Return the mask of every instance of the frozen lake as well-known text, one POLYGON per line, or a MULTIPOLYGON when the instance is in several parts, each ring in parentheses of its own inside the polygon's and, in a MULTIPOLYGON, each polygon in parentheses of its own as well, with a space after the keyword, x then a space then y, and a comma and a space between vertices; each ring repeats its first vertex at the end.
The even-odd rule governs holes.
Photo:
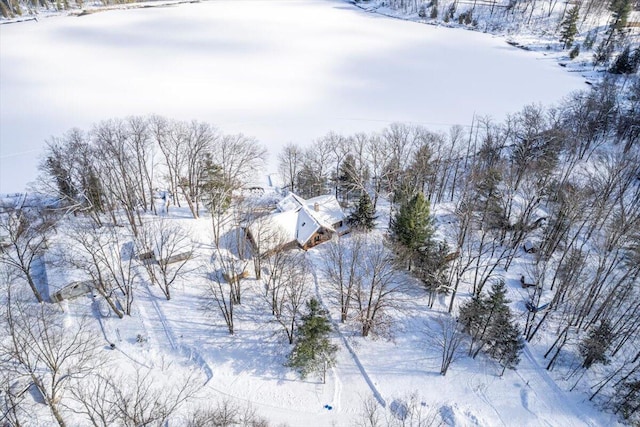
POLYGON ((470 31, 434 27, 377 16, 336 0, 215 1, 169 7, 104 12, 81 17, 55 17, 32 22, 0 26, 0 192, 20 191, 35 177, 37 162, 46 138, 60 135, 73 126, 88 130, 92 123, 109 118, 155 113, 178 119, 197 119, 213 123, 226 132, 242 132, 256 137, 269 147, 273 159, 282 145, 292 141, 304 146, 331 130, 345 133, 378 130, 395 121, 419 123, 439 129, 454 124, 470 125, 474 113, 499 119, 531 102, 553 103, 572 90, 584 88, 583 80, 562 70, 554 61, 538 54, 512 48, 501 39, 470 31))

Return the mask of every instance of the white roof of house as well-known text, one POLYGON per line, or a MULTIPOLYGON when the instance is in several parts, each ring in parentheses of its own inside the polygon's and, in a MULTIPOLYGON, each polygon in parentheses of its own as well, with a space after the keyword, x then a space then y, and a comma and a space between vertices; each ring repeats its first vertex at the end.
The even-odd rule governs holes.
POLYGON ((334 195, 323 195, 306 200, 307 207, 312 211, 312 215, 322 222, 324 226, 330 226, 344 220, 346 216, 334 195), (318 205, 318 211, 315 211, 316 202, 318 205))
POLYGON ((311 214, 307 208, 303 208, 298 211, 297 227, 296 234, 296 239, 300 245, 304 245, 321 226, 322 224, 315 218, 311 214))
POLYGON ((283 244, 296 240, 297 220, 299 214, 295 211, 292 210, 284 212, 275 212, 269 215, 258 218, 254 222, 249 225, 249 229, 253 238, 260 240, 255 242, 261 252, 267 252, 274 249, 283 244))
POLYGON ((292 193, 290 193, 276 205, 280 212, 292 211, 296 211, 300 209, 305 204, 305 200, 296 195, 292 193))
POLYGON ((276 205, 278 209, 271 214, 260 218, 248 227, 254 239, 259 238, 260 242, 256 242, 261 251, 269 251, 284 243, 296 241, 302 246, 322 227, 333 230, 333 225, 345 219, 345 215, 334 195, 325 195, 306 200, 294 194, 290 193, 276 205))

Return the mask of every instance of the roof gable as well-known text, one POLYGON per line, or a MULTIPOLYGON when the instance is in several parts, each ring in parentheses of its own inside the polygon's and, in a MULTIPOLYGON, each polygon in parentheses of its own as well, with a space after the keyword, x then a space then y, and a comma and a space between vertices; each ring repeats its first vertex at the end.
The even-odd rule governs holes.
POLYGON ((308 242, 313 235, 321 226, 320 222, 315 218, 311 214, 305 207, 298 212, 298 216, 296 232, 296 239, 301 246, 308 242))

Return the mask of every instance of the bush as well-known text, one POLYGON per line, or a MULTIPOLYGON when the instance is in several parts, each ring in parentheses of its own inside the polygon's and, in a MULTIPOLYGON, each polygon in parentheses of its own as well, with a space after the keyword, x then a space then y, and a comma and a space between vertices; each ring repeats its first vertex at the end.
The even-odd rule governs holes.
POLYGON ((577 44, 570 50, 569 54, 569 58, 572 60, 579 56, 580 52, 580 46, 581 45, 577 44))

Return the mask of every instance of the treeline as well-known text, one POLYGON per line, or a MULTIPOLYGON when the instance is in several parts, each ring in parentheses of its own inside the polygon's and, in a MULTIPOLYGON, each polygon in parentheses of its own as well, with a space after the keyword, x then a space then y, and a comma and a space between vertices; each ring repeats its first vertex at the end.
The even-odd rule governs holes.
MULTIPOLYGON (((49 11, 58 11, 78 9, 82 9, 85 5, 84 0, 0 0, 0 14, 5 18, 15 18, 23 16, 31 16, 36 15, 44 10, 49 11)), ((98 4, 104 6, 133 3, 141 1, 139 0, 101 0, 97 3, 92 2, 85 3, 92 6, 98 4)))
POLYGON ((156 116, 103 121, 87 132, 74 128, 61 137, 48 141, 45 158, 40 166, 45 178, 41 182, 43 192, 57 194, 64 208, 71 212, 86 212, 100 226, 105 213, 117 225, 118 219, 114 212, 122 209, 133 232, 137 237, 143 211, 156 213, 156 191, 160 188, 167 190, 163 197, 163 207, 165 211, 172 204, 186 203, 194 218, 198 218, 204 204, 211 208, 237 189, 246 184, 263 165, 268 151, 254 139, 240 134, 224 135, 208 123, 175 121, 156 116))
POLYGON ((632 12, 640 9, 640 3, 636 0, 584 0, 573 2, 559 2, 555 0, 501 0, 479 1, 439 0, 381 0, 379 1, 362 1, 369 9, 373 6, 386 6, 423 21, 443 23, 449 25, 459 25, 490 33, 504 33, 517 35, 521 32, 533 32, 540 35, 547 44, 547 49, 566 49, 571 60, 578 58, 583 61, 590 62, 595 66, 611 67, 614 73, 632 74, 637 71, 640 55, 637 34, 640 23, 632 12), (615 64, 619 55, 624 54, 620 61, 625 61, 629 54, 628 50, 637 54, 633 64, 615 64), (552 40, 550 34, 556 35, 552 40))

